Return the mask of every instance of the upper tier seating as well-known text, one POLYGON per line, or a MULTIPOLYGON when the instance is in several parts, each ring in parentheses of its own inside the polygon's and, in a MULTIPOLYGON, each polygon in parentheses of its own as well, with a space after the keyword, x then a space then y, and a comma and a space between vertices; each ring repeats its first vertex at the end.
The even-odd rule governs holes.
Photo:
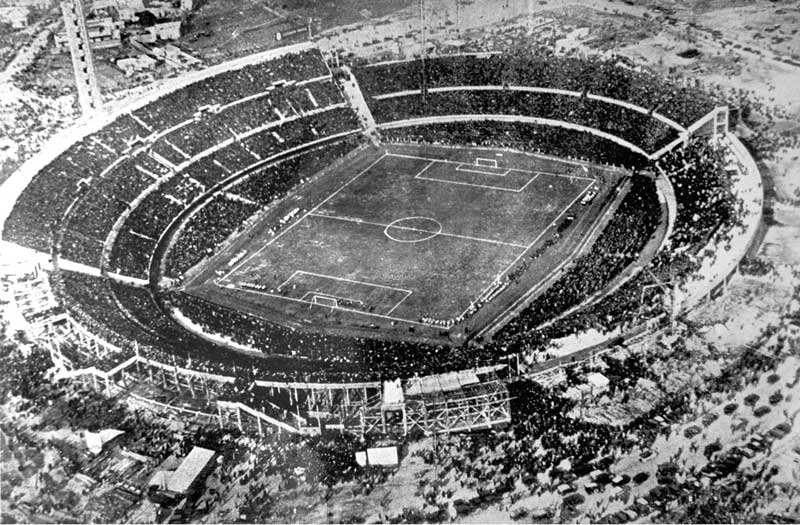
POLYGON ((582 58, 545 53, 538 55, 491 55, 487 57, 468 55, 434 57, 426 59, 356 68, 354 72, 366 97, 422 88, 423 78, 426 89, 456 86, 528 86, 568 90, 608 97, 640 106, 649 111, 656 111, 687 127, 715 107, 714 99, 701 90, 674 84, 646 71, 639 71, 599 57, 582 58))
MULTIPOLYGON (((171 138, 187 149, 187 154, 203 151, 223 140, 234 138, 231 131, 218 128, 217 119, 242 120, 237 115, 250 113, 253 105, 232 103, 251 96, 264 107, 269 107, 271 93, 282 93, 280 100, 293 100, 301 108, 285 118, 300 118, 307 109, 317 111, 345 102, 334 85, 324 78, 315 82, 293 87, 286 84, 329 76, 329 71, 317 49, 278 58, 268 62, 247 66, 210 77, 166 95, 129 114, 122 115, 99 131, 88 136, 71 146, 37 174, 22 193, 4 225, 3 239, 47 253, 56 239, 53 234, 61 227, 66 211, 79 195, 85 195, 76 207, 76 219, 71 222, 72 229, 86 217, 98 217, 99 225, 78 225, 94 238, 100 235, 104 241, 108 222, 106 205, 96 199, 101 196, 130 203, 135 193, 171 171, 171 166, 150 158, 149 149, 165 158, 169 164, 188 160, 168 143, 171 138), (150 144, 144 141, 182 123, 186 125, 150 144), (197 113, 204 107, 233 104, 216 113, 197 113), (102 189, 86 194, 88 189, 102 183, 102 189)), ((266 121, 257 121, 258 126, 270 121, 280 127, 280 119, 273 112, 266 121)), ((314 121, 310 126, 324 127, 314 121)), ((291 133, 300 127, 295 123, 291 133)))

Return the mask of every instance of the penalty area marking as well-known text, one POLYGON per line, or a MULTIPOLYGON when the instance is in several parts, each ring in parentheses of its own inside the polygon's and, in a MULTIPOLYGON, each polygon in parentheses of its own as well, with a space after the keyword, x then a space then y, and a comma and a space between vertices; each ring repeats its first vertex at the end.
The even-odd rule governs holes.
MULTIPOLYGON (((402 298, 385 314, 379 314, 368 312, 361 310, 348 308, 340 306, 324 306, 330 309, 359 314, 372 317, 393 321, 400 322, 429 327, 430 326, 435 326, 431 324, 393 316, 390 315, 396 308, 410 296, 413 292, 407 290, 407 294, 402 298)), ((257 290, 235 286, 232 283, 224 286, 214 282, 216 286, 230 289, 234 289, 240 292, 250 293, 298 303, 306 304, 310 306, 323 306, 310 300, 289 297, 265 291, 257 290)), ((322 294, 330 296, 332 294, 322 294)))
MULTIPOLYGON (((497 186, 480 184, 449 180, 440 178, 431 177, 427 176, 423 177, 420 171, 414 178, 418 180, 422 180, 438 182, 448 184, 476 187, 480 188, 517 193, 523 192, 527 187, 530 184, 541 174, 539 173, 534 173, 524 185, 520 188, 516 189, 497 186)), ((530 174, 534 172, 526 172, 530 174)), ((459 170, 462 171, 469 171, 467 170, 459 170)))
MULTIPOLYGON (((533 173, 542 174, 558 177, 562 177, 571 179, 596 181, 596 178, 574 175, 541 171, 533 171, 517 168, 508 168, 509 172, 511 171, 531 174, 533 173)), ((428 161, 432 163, 440 163, 460 165, 470 165, 472 164, 445 159, 434 159, 398 153, 388 153, 387 151, 386 156, 422 160, 428 161)), ((526 155, 542 158, 546 160, 550 160, 585 168, 591 164, 567 159, 563 159, 556 157, 550 157, 537 154, 526 153, 526 155)))
POLYGON ((299 274, 304 274, 325 279, 329 279, 364 285, 373 287, 393 290, 408 293, 408 294, 412 293, 410 290, 384 285, 362 281, 322 274, 300 270, 296 270, 293 274, 280 285, 276 288, 279 290, 296 276, 299 274))

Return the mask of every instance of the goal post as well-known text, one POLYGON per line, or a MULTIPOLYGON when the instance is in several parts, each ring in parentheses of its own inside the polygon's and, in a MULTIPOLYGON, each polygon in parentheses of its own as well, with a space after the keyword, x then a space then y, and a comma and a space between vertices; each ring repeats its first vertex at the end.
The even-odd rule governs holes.
POLYGON ((333 297, 322 295, 317 295, 313 295, 311 300, 312 304, 332 308, 338 308, 338 300, 333 297))
POLYGON ((475 165, 479 167, 498 168, 498 163, 496 159, 482 158, 475 158, 475 165))

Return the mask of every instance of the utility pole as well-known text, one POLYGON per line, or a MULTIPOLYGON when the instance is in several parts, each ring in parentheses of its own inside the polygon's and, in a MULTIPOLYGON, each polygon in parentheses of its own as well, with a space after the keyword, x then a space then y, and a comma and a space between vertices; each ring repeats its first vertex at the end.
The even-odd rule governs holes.
POLYGON ((102 105, 102 97, 98 87, 90 44, 86 28, 85 15, 83 9, 83 0, 62 0, 60 4, 64 20, 64 24, 72 59, 79 103, 84 116, 89 115, 99 110, 102 105))

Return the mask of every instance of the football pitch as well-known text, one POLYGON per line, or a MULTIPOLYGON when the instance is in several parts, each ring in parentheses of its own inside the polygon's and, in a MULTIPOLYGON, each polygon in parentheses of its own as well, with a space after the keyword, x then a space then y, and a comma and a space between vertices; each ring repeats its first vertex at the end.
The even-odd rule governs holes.
POLYGON ((496 156, 455 160, 387 152, 360 171, 342 174, 341 185, 311 208, 303 208, 296 218, 271 235, 261 235, 247 249, 247 255, 215 279, 215 286, 249 296, 247 303, 271 310, 279 310, 303 317, 305 312, 316 310, 355 312, 374 319, 426 325, 460 318, 476 303, 497 291, 499 281, 516 267, 545 234, 568 215, 581 212, 580 200, 597 182, 581 170, 556 173, 534 163, 527 166, 507 167, 496 156))

